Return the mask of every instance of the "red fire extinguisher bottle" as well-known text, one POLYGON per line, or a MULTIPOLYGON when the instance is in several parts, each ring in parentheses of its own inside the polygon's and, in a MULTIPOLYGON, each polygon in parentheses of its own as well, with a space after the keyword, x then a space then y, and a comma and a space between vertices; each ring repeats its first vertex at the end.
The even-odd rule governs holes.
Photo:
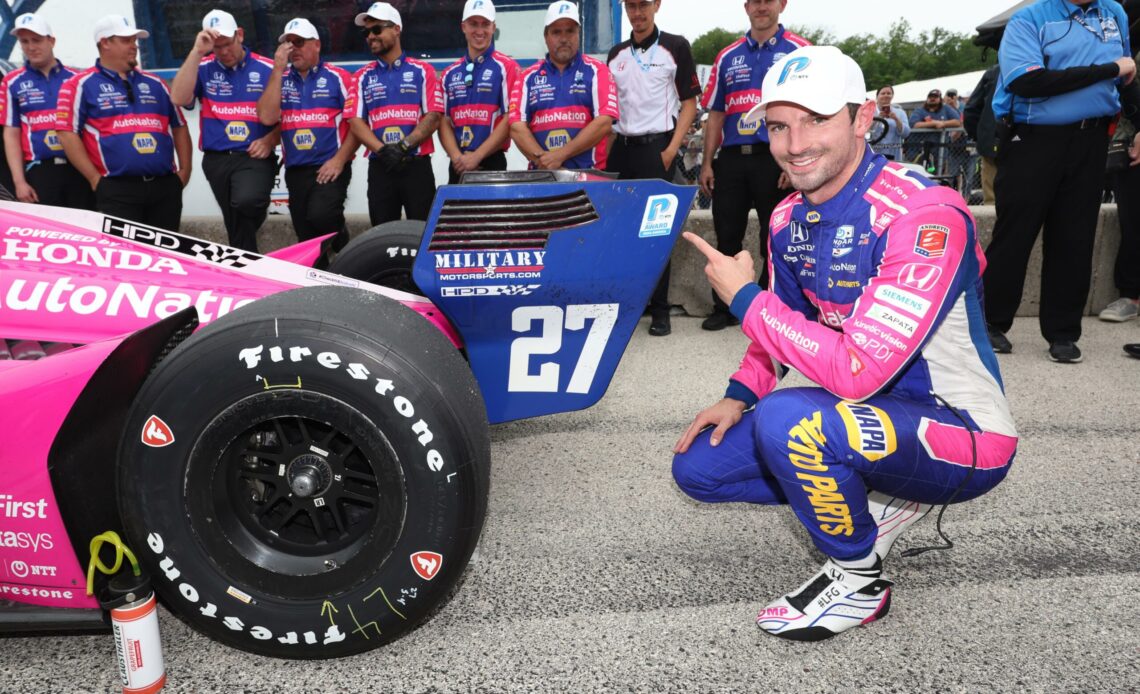
POLYGON ((100 601, 105 609, 109 609, 111 617, 119 668, 124 694, 152 694, 161 690, 166 682, 157 614, 156 598, 147 576, 143 574, 137 576, 129 572, 123 572, 113 577, 100 597, 100 601))

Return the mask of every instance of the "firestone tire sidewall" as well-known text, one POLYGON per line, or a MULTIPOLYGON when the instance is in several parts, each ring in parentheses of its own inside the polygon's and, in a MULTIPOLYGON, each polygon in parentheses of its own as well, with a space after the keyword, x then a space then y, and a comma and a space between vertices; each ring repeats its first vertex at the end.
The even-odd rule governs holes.
POLYGON ((120 482, 120 506, 128 534, 166 603, 196 628, 237 648, 272 656, 296 658, 334 657, 365 651, 389 641, 413 627, 446 598, 470 557, 481 529, 487 494, 485 443, 471 433, 487 428, 484 421, 466 421, 461 396, 452 397, 421 372, 424 366, 404 357, 417 351, 394 335, 388 344, 377 343, 316 320, 259 319, 233 321, 174 354, 153 374, 137 399, 125 431, 120 482), (390 546, 368 548, 384 553, 384 557, 361 551, 330 572, 341 572, 346 582, 318 592, 290 589, 305 580, 265 571, 239 551, 217 551, 217 520, 191 509, 187 498, 203 488, 220 452, 212 434, 246 402, 265 402, 267 392, 278 389, 280 396, 269 395, 287 412, 291 399, 321 398, 332 420, 352 430, 346 433, 368 450, 387 449, 397 463, 404 488, 382 490, 405 503, 403 524, 390 546), (145 428, 155 417, 164 422, 174 440, 158 448, 144 443, 145 428))

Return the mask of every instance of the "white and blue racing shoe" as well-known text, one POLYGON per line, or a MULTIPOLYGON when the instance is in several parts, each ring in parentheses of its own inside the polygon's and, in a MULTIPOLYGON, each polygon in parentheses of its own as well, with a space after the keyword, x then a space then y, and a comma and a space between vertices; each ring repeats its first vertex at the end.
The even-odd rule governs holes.
POLYGON ((931 504, 926 504, 894 497, 877 491, 868 490, 868 510, 877 525, 877 536, 874 546, 874 553, 884 560, 896 541, 906 529, 923 518, 935 507, 931 504))
POLYGON ((880 619, 889 612, 892 582, 881 576, 882 560, 878 558, 874 567, 867 569, 847 569, 828 559, 819 572, 794 592, 774 601, 762 610, 757 617, 757 625, 766 632, 785 639, 804 641, 824 640, 854 627, 880 619))

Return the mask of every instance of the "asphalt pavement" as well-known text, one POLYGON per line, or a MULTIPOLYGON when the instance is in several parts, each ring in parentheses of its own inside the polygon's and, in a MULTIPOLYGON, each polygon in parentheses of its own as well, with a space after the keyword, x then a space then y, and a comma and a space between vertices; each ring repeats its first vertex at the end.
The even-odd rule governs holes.
MULTIPOLYGON (((820 644, 791 643, 761 633, 752 621, 758 608, 802 583, 823 562, 787 508, 697 504, 678 492, 670 477, 671 446, 696 411, 718 398, 746 343, 738 329, 703 333, 698 318, 674 317, 672 337, 651 338, 640 325, 607 396, 590 410, 495 426, 489 515, 479 550, 453 598, 424 626, 380 651, 335 661, 280 661, 237 652, 197 635, 164 610, 160 617, 171 692, 837 692, 1120 692, 1140 689, 1140 517, 1134 492, 1140 464, 1136 414, 1140 411, 1140 361, 1123 355, 1121 343, 1140 342, 1140 323, 1116 325, 1085 319, 1082 365, 1049 363, 1034 318, 1020 318, 1010 334, 1015 352, 999 358, 1022 443, 1007 481, 980 499, 948 509, 943 525, 958 547, 903 560, 897 550, 935 541, 933 514, 901 538, 885 569, 896 585, 889 616, 820 644)), ((97 636, 0 638, 0 692, 119 692, 111 637, 97 636)), ((794 373, 785 383, 804 384, 794 373)))

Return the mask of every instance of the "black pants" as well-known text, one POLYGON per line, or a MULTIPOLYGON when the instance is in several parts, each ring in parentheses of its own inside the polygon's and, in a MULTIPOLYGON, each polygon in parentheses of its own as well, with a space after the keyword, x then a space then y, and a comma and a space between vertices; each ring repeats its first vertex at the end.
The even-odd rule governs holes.
POLYGON ((89 184, 75 168, 65 161, 61 163, 54 160, 48 160, 37 163, 26 170, 25 177, 28 183, 35 191, 40 204, 88 210, 95 210, 95 197, 89 184))
POLYGON ((243 152, 204 152, 202 168, 222 212, 224 225, 228 235, 228 244, 236 248, 257 252, 257 232, 265 221, 278 166, 277 158, 256 159, 243 152))
POLYGON ((336 251, 348 242, 344 213, 344 205, 351 176, 351 167, 346 165, 339 177, 330 183, 320 184, 315 180, 320 166, 285 167, 285 180, 289 193, 289 208, 292 222, 299 241, 303 241, 328 233, 338 233, 333 245, 336 251))
POLYGON ((1002 145, 995 182, 996 218, 992 241, 986 250, 987 267, 984 274, 986 321, 1003 333, 1011 327, 1021 300, 1029 258, 1039 231, 1044 227, 1040 314, 1039 318, 1041 333, 1048 342, 1077 341, 1081 334, 1081 322, 1091 279, 1093 248, 1103 185, 1108 135, 1106 126, 1083 130, 1041 126, 1015 126, 1015 140, 1002 145))
MULTIPOLYGON (((492 154, 483 159, 477 170, 482 171, 506 171, 506 158, 504 152, 500 151, 492 154)), ((449 164, 448 171, 449 175, 448 184, 455 184, 459 182, 460 174, 449 164)))
MULTIPOLYGON (((778 186, 781 170, 771 155, 766 144, 753 145, 753 154, 744 154, 737 148, 723 148, 713 163, 714 180, 712 215, 718 250, 731 257, 743 250, 743 241, 747 227, 749 210, 754 209, 758 215, 760 232, 759 251, 766 259, 768 252, 769 222, 773 208, 791 191, 782 191, 778 186)), ((756 258, 760 269, 759 286, 767 288, 769 283, 767 265, 757 254, 756 258)), ((728 306, 713 292, 714 312, 728 313, 728 306)))
POLYGON ((407 219, 427 220, 435 193, 435 180, 429 156, 411 157, 403 168, 395 172, 385 172, 377 159, 370 159, 368 171, 368 206, 371 225, 376 225, 401 219, 401 208, 407 219))
MULTIPOLYGON (((658 178, 671 181, 677 165, 677 157, 667 170, 661 160, 661 153, 668 145, 672 133, 665 133, 656 140, 644 144, 626 143, 620 135, 614 141, 607 159, 606 170, 619 173, 619 179, 641 179, 658 178)), ((655 318, 668 315, 670 308, 668 293, 671 271, 671 263, 667 263, 650 299, 649 308, 651 315, 655 318)))
POLYGON ((154 177, 128 176, 104 177, 95 189, 96 209, 101 212, 162 229, 177 231, 180 225, 182 206, 182 182, 175 173, 154 177))
POLYGON ((1116 175, 1115 189, 1121 232, 1120 246, 1116 257, 1114 276, 1115 284, 1121 296, 1133 299, 1140 299, 1140 166, 1128 168, 1116 175))

